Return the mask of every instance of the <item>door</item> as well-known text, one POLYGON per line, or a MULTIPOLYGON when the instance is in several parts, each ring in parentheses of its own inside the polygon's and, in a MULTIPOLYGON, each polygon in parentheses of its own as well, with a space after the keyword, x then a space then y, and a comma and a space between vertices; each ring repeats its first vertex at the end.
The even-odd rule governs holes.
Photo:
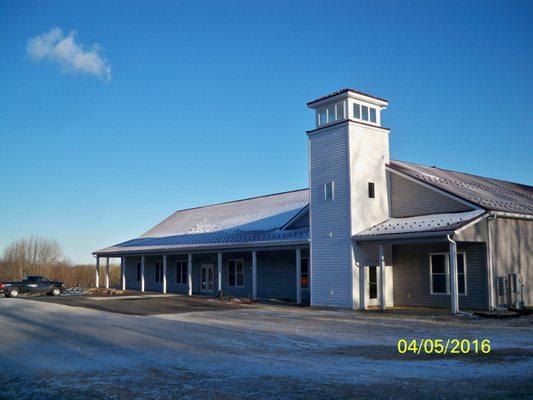
POLYGON ((39 292, 38 283, 38 278, 35 276, 28 276, 23 281, 23 283, 26 283, 27 291, 27 292, 31 294, 35 294, 39 292))
POLYGON ((201 270, 200 293, 214 293, 214 264, 201 264, 201 270))
POLYGON ((366 304, 368 306, 380 306, 380 298, 379 294, 380 289, 379 286, 378 267, 374 265, 373 267, 372 265, 365 268, 365 278, 366 286, 365 290, 366 304))

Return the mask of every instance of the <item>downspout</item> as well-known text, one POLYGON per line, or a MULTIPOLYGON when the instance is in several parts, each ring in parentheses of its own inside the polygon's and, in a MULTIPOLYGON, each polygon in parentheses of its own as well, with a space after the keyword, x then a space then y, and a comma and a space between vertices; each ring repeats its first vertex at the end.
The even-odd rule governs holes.
MULTIPOLYGON (((454 246, 456 250, 454 255, 456 259, 457 257, 457 243, 452 239, 452 235, 447 235, 446 237, 449 243, 454 245, 454 246)), ((457 301, 456 310, 456 315, 461 316, 472 316, 473 314, 465 312, 460 311, 459 308, 459 304, 457 301)), ((455 278, 457 274, 457 262, 455 259, 455 272, 454 276, 450 276, 450 279, 455 279, 455 278)), ((450 261, 452 255, 450 250, 450 261)), ((456 289, 458 292, 458 287, 456 284, 456 289)), ((458 294, 457 297, 458 299, 458 294)))
POLYGON ((495 301, 494 284, 493 264, 492 259, 492 243, 491 226, 490 222, 497 220, 497 215, 492 214, 487 217, 487 251, 488 283, 488 287, 487 289, 489 293, 489 309, 496 309, 495 301))

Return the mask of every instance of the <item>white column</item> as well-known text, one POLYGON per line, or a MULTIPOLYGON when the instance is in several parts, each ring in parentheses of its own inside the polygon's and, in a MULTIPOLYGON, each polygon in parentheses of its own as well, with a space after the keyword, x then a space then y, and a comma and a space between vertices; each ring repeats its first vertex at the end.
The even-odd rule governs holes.
POLYGON ((99 275, 100 259, 98 255, 96 258, 95 276, 95 287, 98 288, 99 288, 99 275))
POLYGON ((366 308, 366 291, 367 293, 366 286, 365 271, 365 267, 364 263, 360 262, 357 262, 357 263, 359 270, 359 293, 360 297, 359 301, 360 305, 360 309, 365 310, 366 308))
POLYGON ((144 292, 145 290, 145 256, 142 256, 141 259, 141 292, 144 292))
POLYGON ((459 310, 458 284, 457 263, 457 247, 455 242, 450 239, 449 244, 449 258, 450 274, 451 306, 451 310, 453 314, 457 314, 459 310))
POLYGON ((384 247, 383 245, 379 245, 379 250, 380 272, 380 293, 381 309, 385 309, 386 305, 386 301, 385 268, 385 260, 384 247))
POLYGON ((188 295, 191 296, 192 294, 192 254, 188 254, 188 266, 187 271, 188 279, 187 277, 188 287, 188 295))
POLYGON ((222 280, 223 256, 221 252, 218 252, 218 261, 217 265, 218 281, 218 290, 221 291, 222 291, 222 280))
POLYGON ((162 290, 165 295, 167 292, 167 255, 163 255, 163 272, 162 283, 163 285, 162 290))
POLYGON ((121 279, 122 285, 121 283, 122 289, 122 290, 126 290, 126 257, 124 256, 122 257, 121 258, 121 279))
POLYGON ((255 300, 257 299, 257 253, 254 249, 254 251, 252 251, 252 299, 255 300))
POLYGON ((105 285, 106 289, 109 289, 109 257, 106 258, 105 276, 105 285))
POLYGON ((301 249, 297 248, 299 249, 296 249, 296 300, 297 304, 301 304, 302 300, 301 283, 301 249))

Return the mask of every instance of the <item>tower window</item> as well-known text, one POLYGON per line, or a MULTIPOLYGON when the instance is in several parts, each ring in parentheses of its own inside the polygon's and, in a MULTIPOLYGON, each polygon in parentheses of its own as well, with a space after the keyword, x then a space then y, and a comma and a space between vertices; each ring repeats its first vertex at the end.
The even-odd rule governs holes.
POLYGON ((354 112, 354 118, 357 119, 361 119, 361 105, 356 103, 353 104, 354 112))
POLYGON ((366 106, 362 106, 362 118, 363 120, 367 121, 369 120, 368 111, 369 113, 369 108, 366 106))
POLYGON ((324 186, 324 199, 327 200, 333 200, 334 198, 334 181, 330 181, 332 182, 325 183, 324 186))
POLYGON ((370 108, 370 121, 375 123, 376 121, 376 109, 372 108, 370 108))
POLYGON ((328 118, 327 122, 330 123, 335 121, 335 107, 336 106, 332 105, 328 107, 327 108, 328 118))
POLYGON ((378 122, 377 121, 377 109, 359 104, 357 103, 353 103, 353 118, 359 120, 368 121, 374 123, 378 122))
POLYGON ((375 198, 375 186, 374 182, 368 182, 368 197, 371 198, 375 198))
POLYGON ((336 104, 336 119, 337 121, 345 119, 344 118, 344 102, 340 102, 336 104))

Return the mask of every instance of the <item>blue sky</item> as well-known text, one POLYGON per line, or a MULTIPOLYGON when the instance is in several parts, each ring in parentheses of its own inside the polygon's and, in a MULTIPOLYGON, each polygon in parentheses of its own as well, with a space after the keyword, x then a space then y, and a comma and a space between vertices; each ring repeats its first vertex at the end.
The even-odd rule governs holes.
POLYGON ((405 1, 210 2, 94 1, 2 1, 0 12, 0 251, 13 240, 31 234, 59 239, 67 256, 76 262, 93 262, 89 252, 139 235, 177 209, 307 187, 307 151, 305 130, 313 128, 313 113, 304 106, 307 101, 343 87, 352 87, 389 99, 389 108, 383 114, 383 124, 391 129, 391 157, 533 185, 532 169, 533 127, 528 119, 533 109, 533 1, 405 1), (75 29, 72 51, 40 58, 28 50, 29 40, 50 31, 54 26, 61 29, 65 38, 75 29), (79 63, 68 58, 84 55, 79 63))

